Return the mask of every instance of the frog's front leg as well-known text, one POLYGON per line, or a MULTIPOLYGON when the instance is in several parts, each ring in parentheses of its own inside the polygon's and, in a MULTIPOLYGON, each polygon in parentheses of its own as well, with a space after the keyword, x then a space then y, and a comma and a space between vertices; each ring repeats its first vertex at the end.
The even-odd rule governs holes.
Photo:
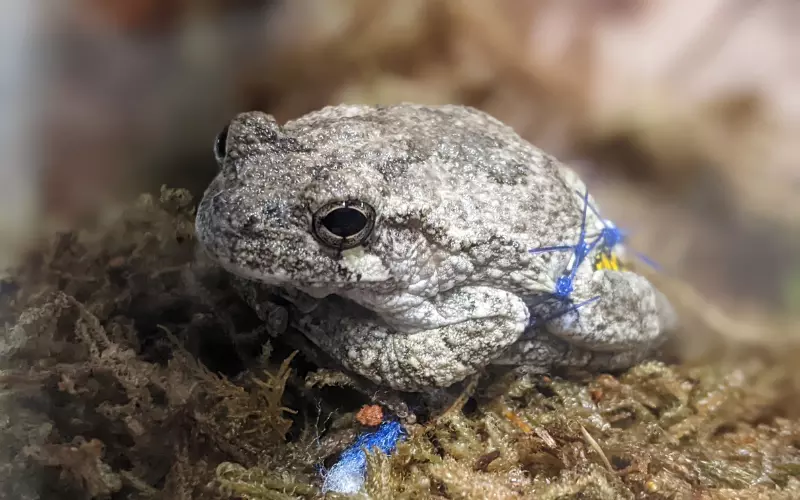
POLYGON ((640 351, 659 344, 676 325, 676 315, 668 301, 646 278, 632 272, 606 269, 594 270, 587 266, 576 276, 573 293, 569 296, 572 307, 561 305, 561 311, 556 310, 550 317, 543 318, 542 325, 546 331, 574 345, 596 352, 611 352, 640 351))
POLYGON ((347 368, 379 384, 406 391, 421 391, 436 387, 447 387, 482 369, 520 337, 529 322, 529 311, 524 302, 513 294, 487 287, 464 287, 443 293, 410 309, 382 318, 340 297, 328 297, 313 311, 292 319, 292 325, 347 368), (411 328, 413 322, 423 322, 423 327, 411 328))

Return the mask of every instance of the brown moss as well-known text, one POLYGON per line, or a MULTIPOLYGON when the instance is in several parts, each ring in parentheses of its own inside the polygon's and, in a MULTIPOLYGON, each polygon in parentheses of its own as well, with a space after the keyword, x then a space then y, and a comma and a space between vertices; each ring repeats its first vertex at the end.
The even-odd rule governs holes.
MULTIPOLYGON (((3 284, 0 315, 6 327, 0 345, 4 357, 2 402, 0 483, 7 498, 227 498, 270 499, 311 498, 319 495, 317 465, 329 466, 360 430, 355 412, 369 401, 342 376, 319 370, 278 339, 267 339, 258 328, 258 321, 228 289, 225 277, 196 258, 192 232, 193 205, 185 192, 164 190, 158 200, 147 196, 106 223, 61 235, 41 247, 3 284)), ((672 367, 659 362, 646 363, 618 376, 601 374, 578 381, 542 377, 499 377, 471 387, 446 410, 425 422, 408 425, 409 436, 392 457, 371 456, 365 489, 371 498, 795 498, 800 496, 800 424, 796 412, 797 380, 792 366, 797 353, 786 352, 771 359, 752 359, 734 366, 672 367), (466 405, 468 393, 476 404, 466 405)))

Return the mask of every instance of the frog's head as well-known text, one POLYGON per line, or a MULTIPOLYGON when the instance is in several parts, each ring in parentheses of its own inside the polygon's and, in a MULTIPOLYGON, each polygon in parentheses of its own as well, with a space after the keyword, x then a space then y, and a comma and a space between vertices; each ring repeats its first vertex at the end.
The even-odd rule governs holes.
POLYGON ((377 255, 372 255, 373 245, 380 236, 381 211, 388 193, 385 177, 373 167, 375 160, 363 152, 345 153, 340 152, 343 141, 358 150, 359 138, 370 133, 368 129, 348 128, 346 140, 320 124, 281 128, 272 116, 259 112, 238 114, 218 135, 214 148, 220 171, 207 190, 198 208, 196 227, 198 239, 209 255, 228 271, 245 278, 272 284, 297 286, 323 295, 354 283, 375 283, 391 279, 391 274, 377 255))

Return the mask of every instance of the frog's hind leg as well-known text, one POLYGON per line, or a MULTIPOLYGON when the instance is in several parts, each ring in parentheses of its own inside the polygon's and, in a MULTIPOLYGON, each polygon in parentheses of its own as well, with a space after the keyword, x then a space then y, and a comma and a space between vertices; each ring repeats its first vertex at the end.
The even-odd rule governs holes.
MULTIPOLYGON (((621 249, 625 234, 601 217, 584 186, 582 190, 575 189, 575 194, 582 198, 582 211, 580 233, 570 265, 556 281, 552 296, 556 306, 545 306, 534 312, 534 322, 555 337, 592 352, 608 352, 613 353, 649 350, 651 346, 664 338, 664 334, 675 327, 675 314, 665 297, 653 287, 647 279, 620 267, 613 249, 621 249)), ((544 249, 551 252, 559 248, 544 249)))
POLYGON ((668 301, 646 278, 632 272, 616 270, 594 270, 590 268, 583 270, 571 297, 572 301, 583 304, 578 308, 569 308, 562 314, 547 319, 541 324, 547 332, 572 344, 597 352, 618 352, 647 350, 659 344, 676 325, 675 313, 668 301))
POLYGON ((601 352, 583 347, 551 335, 542 328, 534 327, 518 341, 511 346, 499 357, 492 364, 496 366, 513 367, 513 372, 519 375, 526 374, 540 374, 551 373, 555 370, 614 371, 626 369, 647 359, 652 353, 646 349, 636 349, 617 352, 601 352))
POLYGON ((379 384, 403 391, 422 391, 437 387, 447 387, 481 370, 519 338, 527 326, 529 319, 529 312, 524 302, 512 294, 488 287, 464 287, 441 294, 410 311, 403 312, 405 317, 413 316, 425 320, 425 326, 409 332, 397 330, 387 321, 347 300, 334 296, 324 299, 318 307, 307 314, 297 316, 291 320, 292 326, 303 333, 322 349, 349 369, 379 384))

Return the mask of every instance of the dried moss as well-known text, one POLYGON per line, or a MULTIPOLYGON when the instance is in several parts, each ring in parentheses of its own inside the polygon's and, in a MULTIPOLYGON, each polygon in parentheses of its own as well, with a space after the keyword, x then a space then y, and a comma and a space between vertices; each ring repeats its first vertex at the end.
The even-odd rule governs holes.
MULTIPOLYGON (((0 466, 0 498, 204 498, 279 499, 312 498, 319 495, 318 464, 328 466, 360 430, 354 414, 367 400, 347 376, 319 369, 279 339, 269 339, 254 316, 228 288, 225 276, 195 256, 192 221, 193 205, 186 192, 164 190, 158 200, 147 196, 103 223, 59 236, 35 252, 1 285, 0 314, 5 325, 0 347, 3 358, 0 434, 3 460, 0 466)), ((408 425, 409 436, 393 456, 371 456, 365 493, 371 498, 800 498, 800 422, 796 414, 797 378, 793 365, 797 353, 785 353, 772 361, 755 359, 737 366, 680 367, 652 361, 618 376, 602 374, 582 380, 503 376, 484 380, 477 390, 427 421, 408 425)))

